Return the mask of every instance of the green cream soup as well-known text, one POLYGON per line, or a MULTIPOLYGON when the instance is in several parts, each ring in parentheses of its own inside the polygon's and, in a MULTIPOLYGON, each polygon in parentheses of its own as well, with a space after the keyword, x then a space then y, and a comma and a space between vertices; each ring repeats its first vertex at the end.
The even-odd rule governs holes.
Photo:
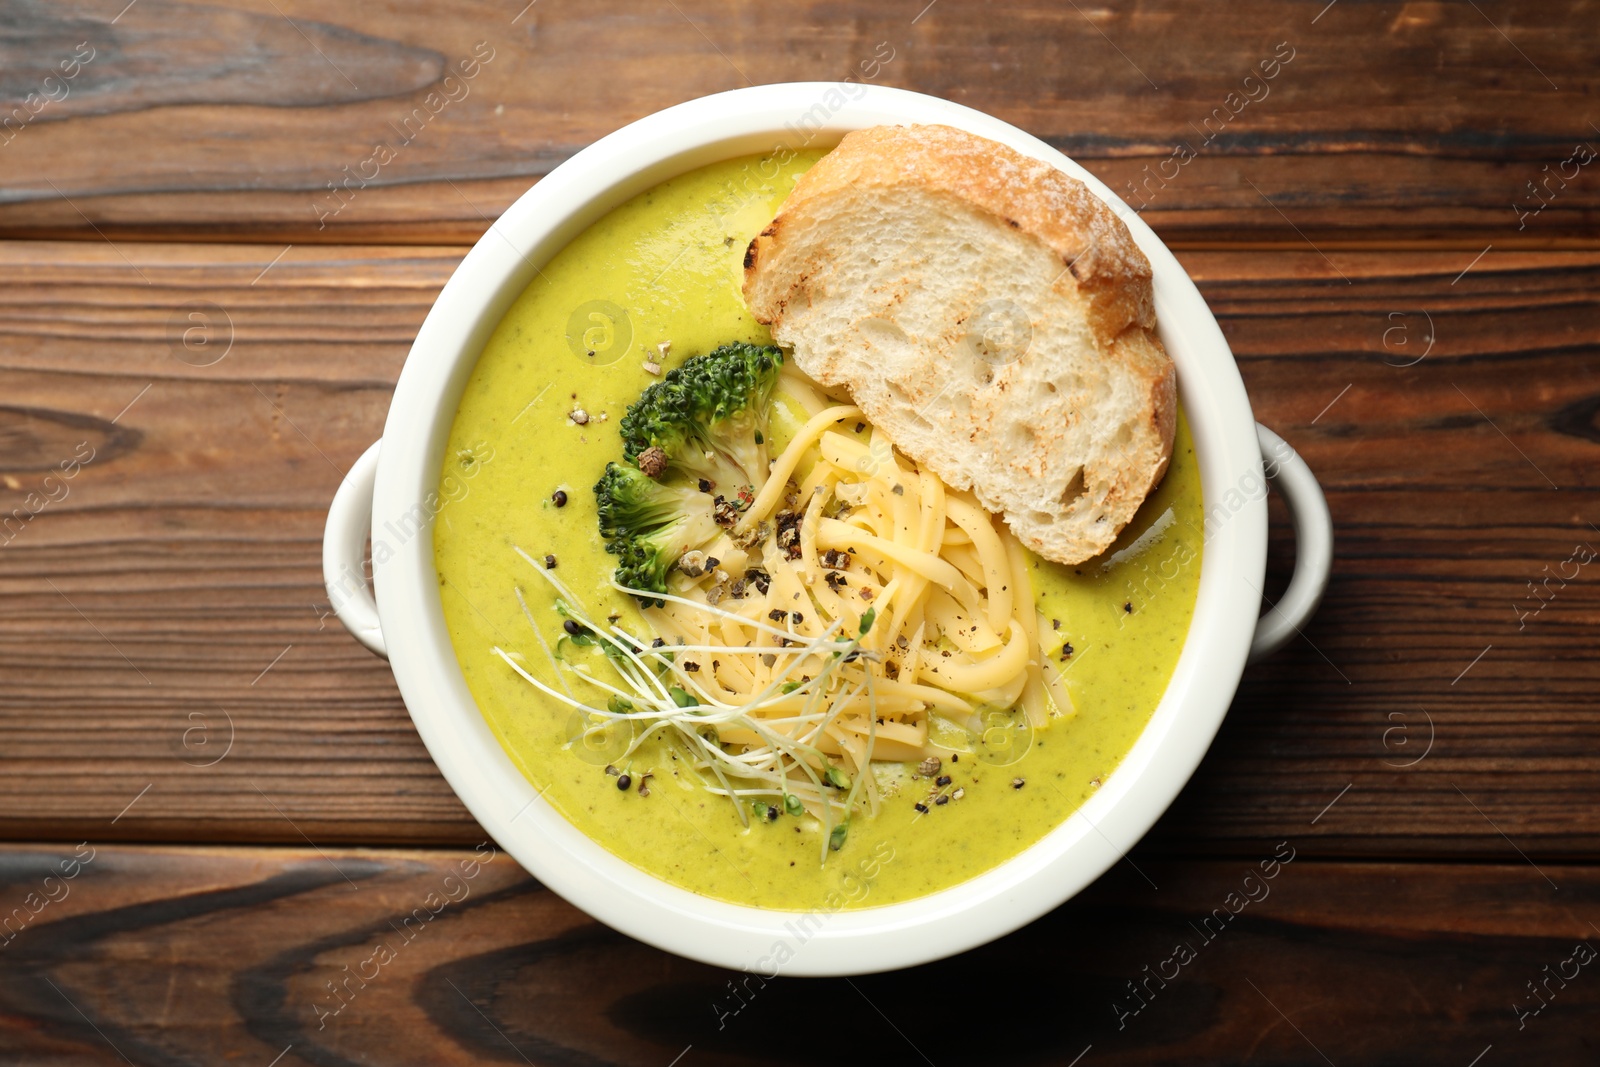
POLYGON ((529 616, 549 643, 562 633, 551 589, 516 552, 555 559, 555 572, 596 619, 614 614, 629 631, 649 636, 632 600, 608 585, 615 562, 599 538, 593 486, 608 461, 621 458, 617 422, 653 378, 643 366, 669 341, 663 371, 729 341, 771 342, 766 329, 751 318, 740 295, 743 252, 819 152, 784 162, 758 157, 725 161, 673 179, 614 209, 550 261, 511 308, 487 344, 461 401, 446 453, 434 539, 444 613, 463 673, 483 715, 524 775, 574 825, 628 863, 685 889, 730 902, 799 911, 877 906, 914 898, 966 881, 1014 856, 1066 820, 1118 765, 1147 723, 1172 674, 1191 620, 1200 570, 1203 504, 1192 440, 1181 415, 1171 468, 1109 553, 1072 568, 1032 559, 1045 652, 1061 664, 1076 712, 1033 731, 1019 713, 990 712, 982 731, 944 730, 939 742, 963 751, 943 763, 945 803, 930 802, 935 785, 904 764, 881 764, 882 801, 878 815, 854 814, 841 849, 825 849, 823 826, 808 816, 742 820, 730 800, 707 793, 683 756, 658 734, 626 758, 584 740, 576 712, 531 687, 491 650, 517 652, 531 673, 558 685, 529 616), (623 792, 606 766, 615 760, 635 785, 623 792))

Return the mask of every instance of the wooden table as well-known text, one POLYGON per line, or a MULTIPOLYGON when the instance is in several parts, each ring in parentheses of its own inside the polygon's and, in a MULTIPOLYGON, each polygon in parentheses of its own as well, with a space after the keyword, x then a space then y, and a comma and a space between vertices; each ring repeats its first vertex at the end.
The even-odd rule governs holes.
MULTIPOLYGON (((1558 1064, 1596 1062, 1600 976, 1585 967, 1600 940, 1600 567, 1584 563, 1600 544, 1600 166, 1578 160, 1600 148, 1600 24, 1581 0, 1369 3, 1292 0, 883 4, 449 0, 332 5, 299 0, 6 0, 0 8, 0 283, 0 839, 0 1063, 140 1065, 966 1063, 1558 1064), (753 82, 844 78, 877 56, 873 80, 967 102, 1039 134, 1124 192, 1181 257, 1222 322, 1260 417, 1301 449, 1325 485, 1338 532, 1333 585, 1303 639, 1249 674, 1206 764, 1157 828, 1091 890, 1010 938, 941 964, 851 981, 781 980, 732 1014, 727 973, 664 955, 595 924, 499 857, 376 977, 338 1000, 330 993, 484 838, 423 751, 388 672, 331 619, 318 565, 323 514, 341 474, 377 435, 412 335, 467 245, 530 183, 592 139, 667 104, 753 82), (1217 935, 1202 923, 1275 851, 1294 860, 1217 935), (373 179, 330 192, 425 105, 410 141, 373 179), (479 69, 433 112, 443 74, 477 54, 479 69)), ((1283 510, 1274 501, 1270 575, 1280 590, 1294 557, 1283 510)))

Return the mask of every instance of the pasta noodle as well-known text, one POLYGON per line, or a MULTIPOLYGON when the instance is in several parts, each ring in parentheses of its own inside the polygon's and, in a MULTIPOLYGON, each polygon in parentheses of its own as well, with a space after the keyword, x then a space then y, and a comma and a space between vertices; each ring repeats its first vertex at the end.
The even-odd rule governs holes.
POLYGON ((828 404, 811 385, 786 372, 781 385, 811 416, 770 464, 770 475, 736 525, 705 552, 724 562, 715 574, 672 574, 670 602, 645 613, 662 637, 679 645, 673 669, 711 700, 754 710, 744 717, 714 724, 716 740, 736 754, 773 754, 790 781, 801 782, 822 769, 816 753, 843 759, 857 790, 875 760, 915 760, 941 750, 930 738, 931 716, 966 727, 984 707, 1019 705, 1036 728, 1072 708, 1060 676, 1042 653, 1027 554, 1019 542, 966 492, 957 492, 898 452, 880 430, 863 431, 861 412, 850 404, 828 404), (838 635, 857 638, 851 655, 819 646, 838 635))
POLYGON ((744 510, 703 552, 705 566, 673 566, 664 591, 634 591, 656 636, 649 640, 596 620, 551 569, 515 549, 556 594, 569 630, 600 646, 615 672, 601 677, 588 662, 568 662, 539 635, 559 689, 535 677, 519 654, 493 650, 524 680, 582 715, 586 731, 632 719, 630 752, 659 735, 684 751, 710 791, 727 797, 747 822, 746 800, 816 815, 827 829, 823 849, 861 801, 872 812, 880 801, 874 761, 917 761, 952 750, 939 743, 951 727, 972 730, 986 711, 1019 707, 1036 729, 1073 709, 1059 666, 1043 653, 1027 552, 968 492, 951 490, 934 474, 898 453, 881 430, 867 428, 856 406, 829 402, 814 385, 786 368, 779 387, 810 416, 769 465, 769 475, 744 510), (600 692, 585 701, 571 682, 600 692))

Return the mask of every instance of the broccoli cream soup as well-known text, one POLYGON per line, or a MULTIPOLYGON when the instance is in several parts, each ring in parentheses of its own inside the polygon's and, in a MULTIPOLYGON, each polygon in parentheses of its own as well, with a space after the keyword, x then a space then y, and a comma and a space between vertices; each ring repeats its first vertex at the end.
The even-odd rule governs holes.
POLYGON ((791 364, 747 312, 740 293, 744 250, 818 154, 725 161, 664 183, 611 211, 546 264, 494 331, 465 390, 447 448, 434 538, 444 611, 461 669, 483 715, 526 778, 574 825, 622 859, 679 887, 730 902, 799 911, 887 905, 950 887, 1006 861, 1065 821, 1115 769, 1147 723, 1171 676, 1191 620, 1200 570, 1203 502, 1192 442, 1181 412, 1170 470, 1107 554, 1071 567, 1048 563, 1023 550, 1003 524, 900 453, 842 397, 824 395, 791 364))

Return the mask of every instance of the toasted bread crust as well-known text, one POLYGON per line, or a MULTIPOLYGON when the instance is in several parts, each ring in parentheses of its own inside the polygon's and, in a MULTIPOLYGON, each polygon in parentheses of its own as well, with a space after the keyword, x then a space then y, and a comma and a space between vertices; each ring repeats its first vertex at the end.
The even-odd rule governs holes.
MULTIPOLYGON (((988 510, 1001 512, 1023 543, 1049 560, 1076 564, 1105 550, 1165 473, 1170 461, 1177 419, 1176 373, 1156 333, 1151 267, 1120 218, 1080 182, 1007 146, 945 126, 874 127, 852 133, 802 177, 772 224, 751 242, 745 257, 744 294, 753 314, 783 340, 788 316, 796 323, 837 296, 829 293, 827 261, 796 260, 788 250, 825 223, 832 205, 872 196, 924 202, 935 215, 949 206, 1017 238, 1019 253, 1038 263, 1039 286, 1061 298, 1059 307, 1093 339, 1093 354, 1132 389, 1115 458, 1083 471, 1094 499, 1092 521, 1061 522, 1072 506, 1047 523, 1038 496, 1046 485, 1058 492, 1071 485, 1069 464, 1055 460, 1080 423, 1068 409, 1041 422, 1017 411, 1006 387, 1016 383, 1020 365, 997 369, 994 390, 973 396, 969 418, 941 428, 962 442, 970 461, 961 460, 942 445, 896 432, 903 407, 921 410, 945 390, 938 356, 954 339, 947 334, 926 338, 935 361, 900 368, 888 393, 874 369, 853 366, 847 350, 796 352, 797 363, 825 385, 846 385, 868 416, 894 434, 901 448, 957 489, 971 488, 988 510), (1006 460, 985 438, 1019 424, 1034 445, 1006 460)), ((890 285, 888 308, 901 300, 890 285)), ((961 320, 942 324, 959 332, 961 320)))
MULTIPOLYGON (((1146 329, 1157 348, 1150 264, 1120 219, 1080 182, 1048 165, 999 143, 946 125, 873 126, 847 134, 838 146, 801 177, 784 205, 785 210, 853 187, 911 185, 951 195, 1044 242, 1057 256, 1091 306, 1091 322, 1102 345, 1110 345, 1128 327, 1146 329)), ((783 214, 749 245, 745 258, 745 295, 749 298, 752 275, 759 270, 763 251, 776 239, 783 214)))

